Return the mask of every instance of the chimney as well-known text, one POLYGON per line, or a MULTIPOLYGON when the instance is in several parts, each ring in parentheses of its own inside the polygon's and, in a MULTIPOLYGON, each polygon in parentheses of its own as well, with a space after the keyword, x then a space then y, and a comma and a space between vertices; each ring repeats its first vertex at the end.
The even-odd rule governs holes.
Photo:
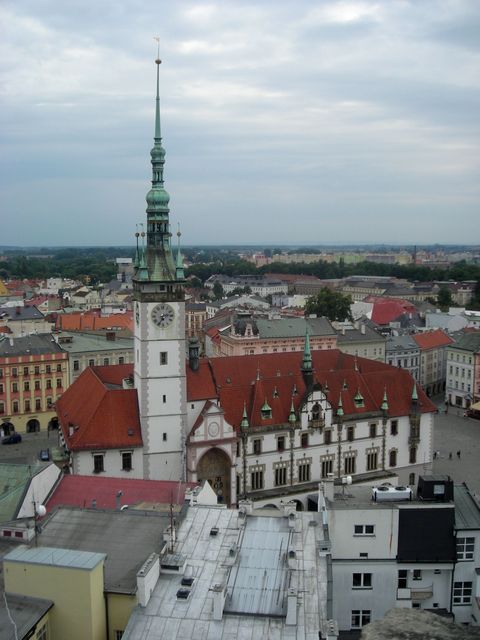
POLYGON ((213 594, 213 619, 217 621, 221 621, 223 616, 223 611, 225 603, 226 597, 226 589, 224 585, 220 584, 214 584, 212 588, 213 594))
POLYGON ((297 591, 293 588, 289 588, 288 591, 287 602, 287 606, 286 625, 291 626, 296 626, 297 622, 297 591))

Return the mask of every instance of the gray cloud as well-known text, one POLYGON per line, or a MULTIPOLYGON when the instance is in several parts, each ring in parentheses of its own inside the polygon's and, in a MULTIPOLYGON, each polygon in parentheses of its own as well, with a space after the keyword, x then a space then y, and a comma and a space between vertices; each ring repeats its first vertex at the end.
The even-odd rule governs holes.
POLYGON ((153 133, 155 33, 161 36, 162 131, 167 152, 166 185, 171 197, 173 223, 180 219, 185 243, 242 242, 471 242, 472 225, 479 208, 479 63, 475 33, 480 20, 480 7, 475 0, 382 3, 369 0, 306 2, 144 2, 142 6, 125 0, 97 2, 26 0, 22 3, 4 2, 0 9, 4 33, 0 43, 1 135, 0 181, 2 217, 1 244, 124 244, 130 241, 135 223, 143 219, 150 171, 149 156, 153 133))

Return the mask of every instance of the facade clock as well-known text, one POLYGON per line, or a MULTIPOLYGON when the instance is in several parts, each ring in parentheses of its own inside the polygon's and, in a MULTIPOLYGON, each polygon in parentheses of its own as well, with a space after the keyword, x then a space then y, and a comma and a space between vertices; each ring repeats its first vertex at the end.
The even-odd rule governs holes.
POLYGON ((161 328, 165 328, 169 326, 173 321, 174 317, 174 309, 170 305, 161 303, 155 306, 153 309, 151 314, 153 323, 157 326, 161 328))

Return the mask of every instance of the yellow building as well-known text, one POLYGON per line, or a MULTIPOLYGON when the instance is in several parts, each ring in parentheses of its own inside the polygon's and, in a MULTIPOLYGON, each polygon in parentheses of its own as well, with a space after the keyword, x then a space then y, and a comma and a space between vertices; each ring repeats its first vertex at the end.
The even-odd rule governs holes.
POLYGON ((15 431, 22 433, 28 432, 45 431, 57 420, 54 404, 69 384, 68 355, 57 343, 50 334, 34 334, 18 338, 7 337, 0 341, 0 435, 7 435, 15 431))
POLYGON ((48 547, 29 548, 22 545, 9 552, 4 558, 5 593, 52 600, 54 604, 45 619, 46 632, 43 636, 45 640, 107 640, 107 627, 104 594, 104 564, 107 554, 84 551, 77 551, 48 547))

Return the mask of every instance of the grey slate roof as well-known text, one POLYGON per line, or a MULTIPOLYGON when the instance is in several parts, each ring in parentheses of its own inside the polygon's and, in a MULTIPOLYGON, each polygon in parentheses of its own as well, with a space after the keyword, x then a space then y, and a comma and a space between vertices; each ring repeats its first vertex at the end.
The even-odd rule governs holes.
POLYGON ((62 332, 60 335, 60 341, 62 337, 72 338, 72 342, 61 342, 62 349, 72 354, 102 351, 123 350, 133 349, 133 337, 120 337, 116 336, 115 340, 107 340, 105 334, 101 334, 77 332, 62 332))
POLYGON ((409 350, 420 351, 419 347, 410 335, 403 335, 399 336, 393 336, 388 338, 386 344, 386 352, 391 351, 400 350, 405 351, 409 350))
POLYGON ((480 529, 480 507, 472 496, 472 494, 465 483, 454 486, 455 520, 455 525, 457 529, 480 529))
MULTIPOLYGON (((24 596, 13 594, 7 594, 7 601, 10 614, 16 624, 17 632, 17 637, 20 639, 26 637, 29 632, 33 629, 38 622, 53 605, 53 601, 49 600, 24 596)), ((2 593, 2 606, 0 606, 0 640, 14 640, 15 636, 13 626, 10 619, 9 620, 2 593)))
POLYGON ((0 356, 6 357, 24 355, 36 355, 56 353, 64 351, 55 341, 51 333, 47 334, 32 334, 28 336, 12 338, 8 337, 0 339, 0 356))
POLYGON ((105 563, 105 589, 110 592, 131 593, 136 592, 136 573, 151 553, 160 551, 161 532, 168 526, 168 513, 163 514, 131 510, 111 512, 89 509, 59 508, 46 522, 38 538, 38 544, 60 546, 74 550, 94 550, 107 555, 105 563))
POLYGON ((361 330, 354 327, 345 330, 345 334, 343 334, 341 330, 337 331, 337 342, 339 346, 343 344, 362 342, 375 342, 384 341, 384 337, 365 323, 365 333, 362 333, 361 330))
POLYGON ((469 332, 460 334, 460 337, 456 340, 455 344, 450 345, 452 348, 465 350, 476 353, 476 352, 480 351, 480 331, 476 331, 474 332, 469 332))
POLYGON ((322 317, 320 318, 285 318, 272 320, 260 318, 256 319, 259 334, 261 338, 269 338, 304 337, 306 333, 306 326, 308 325, 310 336, 333 336, 337 335, 327 318, 322 317))
POLYGON ((6 307, 0 307, 0 317, 8 316, 9 322, 18 321, 22 321, 40 319, 45 319, 45 315, 40 312, 36 306, 32 305, 30 306, 6 307))

